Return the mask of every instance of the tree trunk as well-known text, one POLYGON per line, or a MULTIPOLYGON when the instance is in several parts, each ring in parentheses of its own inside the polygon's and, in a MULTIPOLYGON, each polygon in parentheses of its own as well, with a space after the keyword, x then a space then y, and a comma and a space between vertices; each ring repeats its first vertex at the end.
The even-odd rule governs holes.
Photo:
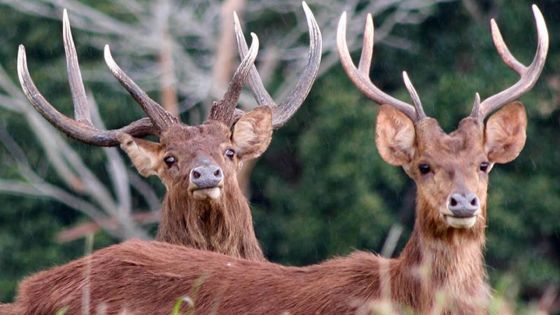
POLYGON ((161 49, 159 58, 161 67, 160 87, 161 95, 161 105, 169 112, 177 117, 179 114, 177 98, 176 81, 174 72, 173 51, 173 42, 169 33, 167 26, 163 29, 161 49))

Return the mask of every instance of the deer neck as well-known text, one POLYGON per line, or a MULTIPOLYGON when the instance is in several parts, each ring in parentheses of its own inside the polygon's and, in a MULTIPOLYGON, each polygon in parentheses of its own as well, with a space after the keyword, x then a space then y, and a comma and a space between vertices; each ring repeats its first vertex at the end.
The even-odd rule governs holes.
POLYGON ((394 263, 391 274, 392 282, 396 283, 394 297, 416 308, 428 312, 435 308, 434 302, 436 295, 442 296, 453 309, 446 311, 453 314, 477 314, 484 313, 482 306, 486 304, 490 296, 490 292, 486 282, 486 276, 483 259, 484 235, 484 222, 478 222, 476 226, 469 230, 461 230, 441 226, 442 222, 437 226, 433 225, 437 222, 426 217, 426 213, 437 213, 435 209, 430 209, 428 205, 417 199, 416 220, 412 235, 400 256, 394 263))
POLYGON ((192 198, 186 198, 180 194, 167 193, 164 199, 162 207, 162 217, 156 240, 212 251, 236 257, 263 261, 264 257, 254 233, 252 218, 249 205, 246 199, 239 190, 224 190, 223 195, 219 200, 210 202, 193 200, 192 198))

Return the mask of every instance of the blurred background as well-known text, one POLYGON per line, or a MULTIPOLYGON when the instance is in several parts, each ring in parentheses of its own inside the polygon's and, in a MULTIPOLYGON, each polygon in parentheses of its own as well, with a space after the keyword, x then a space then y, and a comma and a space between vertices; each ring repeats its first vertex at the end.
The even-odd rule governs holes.
MULTIPOLYGON (((101 119, 107 128, 117 128, 143 116, 141 110, 112 77, 103 62, 102 48, 108 42, 118 63, 155 99, 186 122, 196 124, 203 122, 212 100, 219 99, 239 60, 235 46, 232 11, 238 11, 246 34, 251 31, 259 35, 261 47, 257 64, 270 92, 278 100, 290 89, 306 60, 309 36, 300 1, 252 0, 139 1, 0 0, 0 229, 0 302, 12 301, 18 281, 32 273, 83 256, 86 236, 93 235, 95 249, 133 237, 154 237, 164 188, 157 178, 141 179, 127 158, 116 148, 105 149, 83 145, 57 132, 36 113, 21 93, 16 72, 17 45, 25 44, 30 71, 41 92, 60 110, 70 116, 73 107, 67 81, 62 36, 61 10, 67 7, 89 98, 98 105, 101 119)), ((401 70, 407 70, 421 96, 427 114, 438 119, 443 128, 451 132, 461 118, 469 114, 476 91, 484 98, 512 85, 519 77, 500 60, 491 40, 489 21, 494 16, 513 55, 528 65, 536 49, 536 33, 530 1, 482 0, 334 0, 309 2, 323 33, 323 60, 319 77, 303 107, 287 125, 275 132, 269 150, 240 174, 241 183, 251 200, 257 236, 271 261, 293 265, 309 264, 359 249, 397 256, 413 228, 415 185, 401 170, 382 161, 373 142, 373 126, 378 106, 365 98, 348 80, 338 61, 335 45, 336 24, 343 10, 348 11, 348 42, 357 61, 366 13, 374 13, 376 47, 371 79, 385 91, 408 102, 408 95, 401 80, 401 70)), ((536 87, 521 99, 529 112, 528 143, 519 158, 510 164, 496 166, 491 174, 486 254, 487 271, 496 295, 508 301, 516 312, 530 313, 538 309, 552 313, 560 313, 560 165, 560 1, 535 1, 543 13, 549 29, 551 44, 547 64, 536 87)), ((251 95, 245 92, 239 105, 248 109, 255 105, 251 95)))

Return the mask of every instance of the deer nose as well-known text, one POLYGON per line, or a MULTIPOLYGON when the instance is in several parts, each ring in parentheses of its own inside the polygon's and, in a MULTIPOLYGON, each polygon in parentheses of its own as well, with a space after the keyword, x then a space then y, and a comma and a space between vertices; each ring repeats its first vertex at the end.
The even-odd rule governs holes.
POLYGON ((197 189, 213 188, 218 186, 223 180, 223 173, 220 167, 216 165, 203 165, 192 169, 190 173, 190 179, 191 183, 195 185, 197 189))
POLYGON ((474 216, 476 212, 479 208, 479 200, 477 196, 473 193, 461 194, 457 193, 453 193, 448 200, 448 209, 452 212, 453 216, 461 218, 471 217, 474 216))

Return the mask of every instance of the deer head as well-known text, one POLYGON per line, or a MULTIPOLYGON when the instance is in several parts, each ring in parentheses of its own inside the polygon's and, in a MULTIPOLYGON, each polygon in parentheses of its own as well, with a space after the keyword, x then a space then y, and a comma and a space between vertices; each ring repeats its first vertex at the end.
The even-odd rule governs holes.
POLYGON ((264 88, 260 76, 253 64, 257 55, 259 42, 257 36, 252 33, 252 45, 248 49, 236 16, 235 24, 240 54, 243 60, 235 72, 223 99, 213 103, 207 122, 197 126, 191 126, 181 122, 148 96, 117 64, 111 55, 109 46, 105 46, 104 54, 107 65, 114 76, 143 109, 147 116, 119 129, 111 130, 100 130, 92 124, 88 102, 83 84, 66 11, 63 16, 63 30, 69 80, 75 108, 75 119, 69 118, 57 111, 38 91, 28 71, 24 46, 20 46, 18 57, 18 75, 25 94, 36 110, 53 125, 74 139, 96 146, 119 146, 125 151, 140 174, 144 176, 158 176, 167 189, 158 239, 177 243, 188 244, 207 249, 226 246, 236 238, 244 238, 243 234, 254 235, 249 207, 238 186, 236 173, 243 161, 261 156, 270 143, 273 129, 281 126, 290 119, 304 101, 316 77, 321 58, 321 37, 319 29, 311 11, 304 2, 304 8, 310 32, 310 46, 309 59, 306 67, 288 98, 276 104, 264 88), (247 75, 260 106, 248 112, 235 108, 247 75), (149 134, 160 138, 157 142, 141 139, 149 134), (231 222, 224 226, 220 221, 231 222), (183 229, 192 230, 185 234, 183 229), (239 229, 237 234, 231 229, 239 229))
POLYGON ((358 68, 353 64, 346 43, 346 13, 341 16, 338 27, 337 46, 345 72, 353 82, 367 97, 382 105, 377 118, 376 133, 376 144, 382 158, 390 164, 402 167, 417 185, 417 223, 422 232, 435 236, 443 236, 456 233, 471 234, 475 231, 482 231, 485 227, 488 175, 495 163, 507 163, 516 158, 524 146, 527 121, 524 106, 515 100, 532 88, 542 71, 548 48, 548 34, 544 20, 538 8, 532 6, 538 33, 538 46, 533 62, 527 67, 513 57, 505 44, 495 21, 491 21, 493 41, 500 55, 506 64, 520 75, 519 81, 512 86, 482 101, 477 92, 471 115, 463 119, 456 130, 448 134, 443 131, 435 119, 426 116, 419 97, 406 72, 402 72, 404 83, 413 101, 412 105, 396 99, 377 88, 368 77, 373 53, 374 35, 372 16, 368 15, 364 33, 362 54, 358 68))

